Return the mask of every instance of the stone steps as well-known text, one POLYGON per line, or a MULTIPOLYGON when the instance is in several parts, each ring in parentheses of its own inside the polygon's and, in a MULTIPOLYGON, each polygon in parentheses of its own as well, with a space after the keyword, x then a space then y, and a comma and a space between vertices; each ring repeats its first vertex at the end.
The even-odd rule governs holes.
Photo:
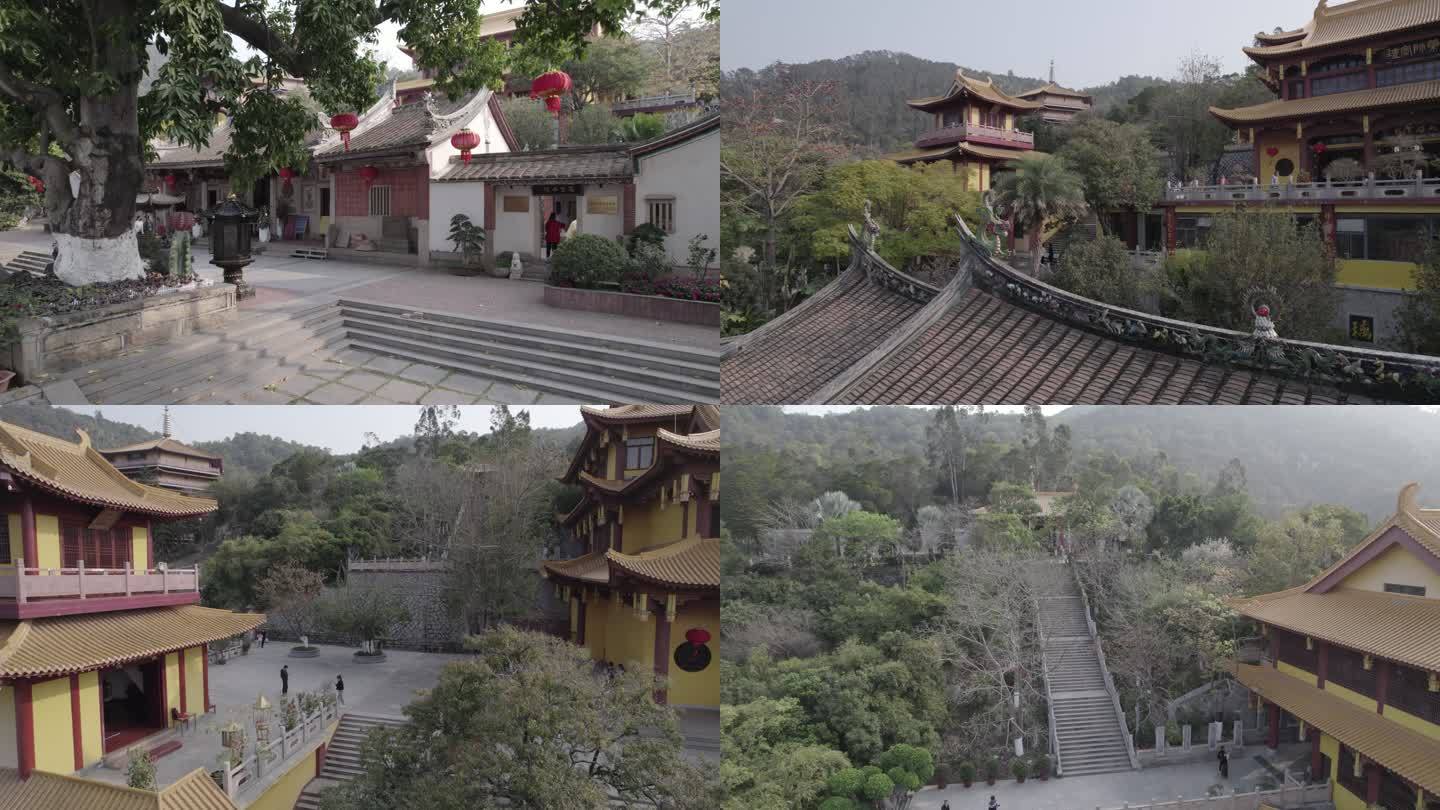
POLYGON ((364 770, 361 764, 361 749, 370 732, 376 728, 387 727, 397 728, 406 724, 407 720, 401 717, 355 714, 348 713, 341 716, 339 723, 326 748, 325 760, 320 773, 307 784, 296 801, 295 810, 318 810, 321 800, 320 795, 324 790, 363 774, 364 770))
POLYGON ((7 256, 2 259, 5 269, 11 272, 28 272, 34 275, 45 276, 53 259, 48 252, 23 250, 12 256, 7 256))
POLYGON ((587 403, 677 403, 719 400, 719 352, 512 322, 472 318, 452 313, 412 310, 369 302, 342 300, 340 307, 350 348, 423 363, 514 384, 587 403))
POLYGON ((89 401, 106 404, 159 402, 179 404, 213 402, 219 388, 249 384, 264 385, 283 375, 285 366, 315 352, 331 347, 344 340, 338 315, 330 306, 297 313, 263 313, 234 321, 224 327, 195 333, 182 341, 173 341, 85 369, 74 378, 89 401))

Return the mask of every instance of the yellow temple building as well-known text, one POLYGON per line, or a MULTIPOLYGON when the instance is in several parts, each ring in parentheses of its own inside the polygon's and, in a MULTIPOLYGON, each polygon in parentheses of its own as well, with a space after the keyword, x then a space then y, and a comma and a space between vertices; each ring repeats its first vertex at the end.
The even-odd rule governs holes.
POLYGON ((75 775, 81 771, 135 749, 161 753, 154 745, 173 725, 211 710, 207 644, 254 630, 265 617, 201 607, 199 569, 168 568, 155 561, 152 524, 206 515, 218 508, 215 502, 128 480, 96 450, 82 430, 76 443, 0 422, 0 505, 6 516, 0 541, 0 798, 4 810, 155 807, 208 810, 235 806, 202 769, 157 791, 143 791, 75 775))
POLYGON ((914 143, 914 149, 889 157, 902 165, 927 164, 947 160, 967 190, 986 191, 992 186, 992 175, 1011 161, 1034 153, 1034 136, 1017 128, 1020 117, 1045 109, 1043 102, 1010 96, 994 85, 993 81, 976 79, 957 70, 955 79, 945 95, 907 100, 908 107, 932 115, 932 128, 921 133, 914 143))
POLYGON ((1312 780, 1331 782, 1336 809, 1437 810, 1440 806, 1440 509, 1419 508, 1412 483, 1400 492, 1396 512, 1344 557, 1300 587, 1233 602, 1239 612, 1260 623, 1270 650, 1260 664, 1237 664, 1237 677, 1264 706, 1268 726, 1267 745, 1273 749, 1282 742, 1310 743, 1312 780))
POLYGON ((1132 247, 1162 243, 1167 251, 1199 246, 1217 214, 1241 208, 1292 212, 1300 221, 1316 222, 1337 258, 1341 306, 1335 325, 1346 330, 1353 342, 1376 342, 1396 332, 1396 312, 1415 285, 1414 276, 1426 244, 1440 235, 1440 4, 1429 0, 1352 0, 1340 4, 1319 0, 1311 19, 1296 28, 1256 34, 1253 45, 1242 50, 1257 66, 1256 76, 1276 95, 1273 100, 1241 108, 1210 108, 1210 113, 1233 131, 1236 143, 1214 170, 1217 176, 1169 188, 1157 206, 1163 211, 1163 238, 1126 236, 1132 247))
POLYGON ((608 408, 581 408, 587 432, 562 481, 583 487, 584 498, 560 521, 587 552, 574 559, 544 562, 541 570, 569 606, 571 639, 589 649, 595 661, 652 671, 669 685, 655 697, 670 706, 719 707, 719 611, 720 439, 718 407, 711 405, 625 405, 608 408))

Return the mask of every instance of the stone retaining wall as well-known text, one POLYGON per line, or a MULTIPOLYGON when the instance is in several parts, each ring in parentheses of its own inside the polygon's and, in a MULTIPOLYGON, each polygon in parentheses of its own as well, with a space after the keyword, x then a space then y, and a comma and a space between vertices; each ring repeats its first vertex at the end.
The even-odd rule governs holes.
POLYGON ((718 304, 674 298, 545 285, 543 300, 545 304, 559 308, 597 312, 673 322, 720 327, 720 309, 718 304))
POLYGON ((19 340, 10 350, 9 367, 26 381, 115 357, 133 348, 166 341, 227 322, 237 314, 234 285, 216 284, 212 286, 148 297, 84 311, 22 319, 18 324, 19 340))

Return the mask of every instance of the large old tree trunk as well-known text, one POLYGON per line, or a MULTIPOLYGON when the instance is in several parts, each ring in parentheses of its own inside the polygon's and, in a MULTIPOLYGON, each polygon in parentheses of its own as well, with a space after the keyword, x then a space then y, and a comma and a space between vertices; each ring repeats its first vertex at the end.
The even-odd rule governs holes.
MULTIPOLYGON (((70 157, 68 163, 50 157, 44 161, 47 209, 59 252, 54 267, 58 278, 73 286, 145 277, 132 226, 136 197, 144 178, 137 104, 141 71, 137 54, 127 42, 112 42, 100 46, 106 72, 118 79, 118 87, 109 95, 84 97, 73 112, 79 126, 66 133, 56 133, 58 146, 70 157)), ((108 15, 126 15, 125 3, 97 3, 97 23, 104 24, 108 15)))

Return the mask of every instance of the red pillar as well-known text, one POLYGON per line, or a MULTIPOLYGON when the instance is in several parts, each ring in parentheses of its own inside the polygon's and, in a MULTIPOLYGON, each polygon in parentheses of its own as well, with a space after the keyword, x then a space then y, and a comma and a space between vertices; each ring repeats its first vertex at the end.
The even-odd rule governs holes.
POLYGON ((1280 720, 1280 707, 1274 703, 1267 704, 1268 733, 1266 746, 1273 750, 1278 748, 1278 743, 1280 720))
POLYGON ((578 602, 577 611, 577 643, 583 646, 586 641, 586 631, 587 603, 583 599, 578 602))
POLYGON ((1380 660, 1376 662, 1377 672, 1376 709, 1377 714, 1383 714, 1385 704, 1387 699, 1390 670, 1390 663, 1386 660, 1380 660))
POLYGON ((34 721, 31 688, 31 682, 27 680, 15 682, 13 687, 15 704, 18 768, 21 779, 28 778, 35 767, 34 721))
POLYGON ((27 494, 23 499, 21 505, 22 550, 26 567, 34 567, 38 565, 38 547, 36 533, 36 517, 34 511, 32 498, 27 494))
POLYGON ((1166 207, 1164 216, 1165 226, 1165 249, 1168 254, 1172 254, 1176 251, 1177 235, 1177 213, 1175 207, 1166 207))
MULTIPOLYGON (((668 619, 668 615, 662 602, 661 608, 656 617, 656 626, 654 642, 654 674, 660 678, 667 678, 669 667, 669 654, 671 630, 671 623, 668 619)), ((654 696, 656 702, 663 705, 667 703, 667 689, 657 689, 654 696)))
POLYGON ((1311 736, 1311 768, 1312 780, 1319 780, 1329 775, 1321 774, 1322 763, 1321 738, 1321 733, 1312 726, 1307 726, 1307 731, 1311 736))
POLYGON ((1377 764, 1372 762, 1365 765, 1365 770, 1367 782, 1366 791, 1366 799, 1367 805, 1376 805, 1379 800, 1379 796, 1381 776, 1381 767, 1377 764))
POLYGON ((314 776, 318 778, 321 774, 326 756, 327 752, 327 744, 322 742, 317 750, 317 754, 315 762, 315 771, 314 776))
POLYGON ((181 714, 188 714, 186 690, 186 650, 182 649, 177 652, 179 666, 178 671, 179 707, 181 714))
POLYGON ((84 767, 84 761, 82 727, 80 700, 79 673, 69 675, 72 724, 72 736, 74 768, 78 771, 84 767))
POLYGON ((482 192, 484 200, 483 219, 483 226, 486 231, 494 232, 496 220, 495 199, 496 186, 491 183, 482 183, 482 192))

